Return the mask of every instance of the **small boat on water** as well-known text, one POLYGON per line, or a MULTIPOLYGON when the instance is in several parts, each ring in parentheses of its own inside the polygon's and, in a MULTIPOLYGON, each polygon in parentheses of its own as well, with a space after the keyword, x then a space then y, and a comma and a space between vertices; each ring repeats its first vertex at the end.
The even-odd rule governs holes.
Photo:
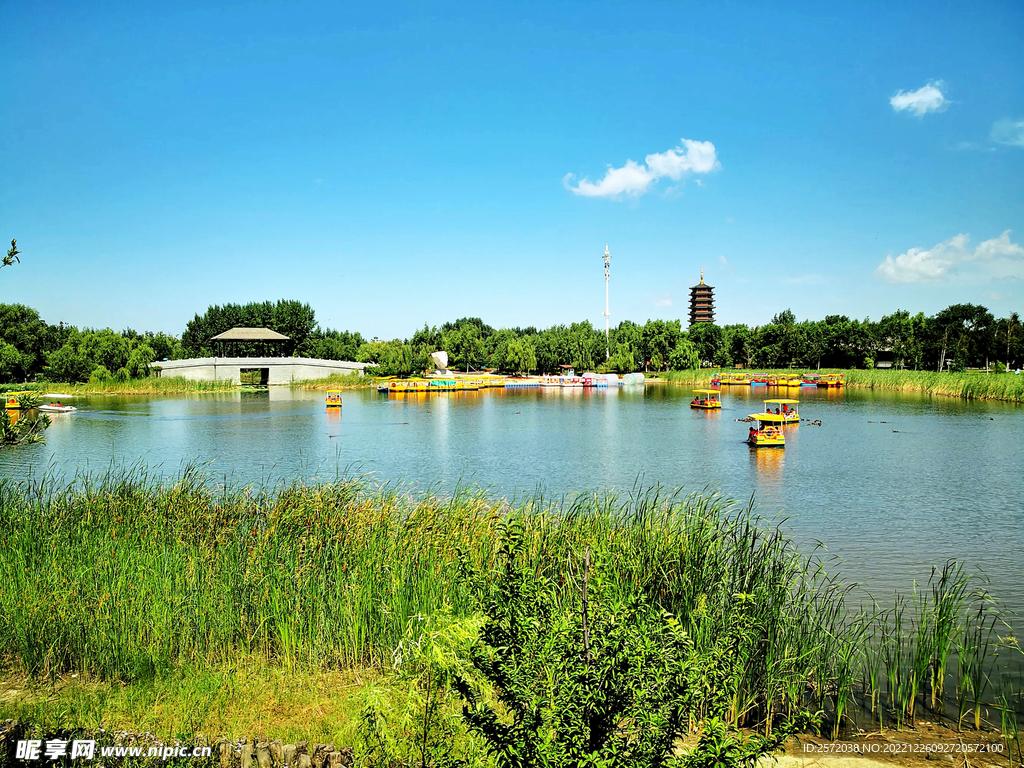
POLYGON ((73 406, 65 406, 58 403, 56 404, 50 403, 52 404, 41 405, 37 407, 37 410, 44 412, 67 413, 76 411, 78 409, 73 406))
POLYGON ((799 400, 789 399, 767 399, 763 401, 765 405, 764 420, 767 422, 783 424, 799 424, 800 420, 797 407, 799 404, 799 400))
POLYGON ((12 391, 4 394, 5 404, 5 408, 9 410, 20 410, 22 407, 19 401, 20 397, 26 395, 35 394, 30 391, 12 391))
POLYGON ((816 374, 805 373, 801 377, 801 386, 817 387, 819 384, 820 375, 816 374))
POLYGON ((694 391, 695 397, 690 403, 691 408, 708 410, 717 409, 721 409, 722 405, 720 399, 720 390, 699 389, 694 391))
POLYGON ((327 395, 325 400, 326 408, 342 408, 342 392, 339 390, 327 390, 327 395))
POLYGON ((750 418, 754 420, 754 424, 749 428, 747 442, 752 447, 785 447, 785 437, 781 425, 774 424, 766 418, 768 414, 762 413, 750 414, 750 418))
POLYGON ((802 378, 798 375, 793 374, 789 375, 783 375, 779 377, 778 386, 787 388, 791 387, 798 388, 802 385, 802 378))
POLYGON ((844 374, 840 373, 834 373, 830 374, 825 374, 820 376, 817 382, 817 386, 825 388, 839 388, 845 386, 844 374))

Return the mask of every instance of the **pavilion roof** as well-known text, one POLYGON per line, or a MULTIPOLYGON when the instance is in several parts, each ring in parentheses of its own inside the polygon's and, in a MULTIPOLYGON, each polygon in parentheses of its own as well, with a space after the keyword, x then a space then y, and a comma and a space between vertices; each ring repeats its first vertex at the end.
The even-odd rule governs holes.
POLYGON ((211 341, 278 341, 289 340, 289 337, 267 328, 256 328, 236 327, 217 335, 211 337, 211 341))

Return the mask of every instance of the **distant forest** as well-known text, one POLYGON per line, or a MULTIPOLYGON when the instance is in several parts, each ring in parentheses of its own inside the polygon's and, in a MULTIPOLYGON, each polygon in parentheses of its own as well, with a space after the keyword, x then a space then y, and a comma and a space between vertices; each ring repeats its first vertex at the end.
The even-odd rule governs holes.
MULTIPOLYGON (((435 327, 425 326, 405 339, 366 339, 358 332, 321 328, 310 305, 292 300, 212 306, 189 321, 180 338, 161 333, 81 328, 64 324, 48 325, 35 310, 20 304, 0 304, 0 383, 41 379, 52 381, 125 380, 149 376, 149 364, 163 360, 216 355, 217 350, 208 339, 235 326, 266 327, 290 336, 287 355, 366 362, 375 375, 408 375, 426 370, 430 352, 446 350, 451 368, 462 370, 492 369, 504 373, 557 373, 561 365, 616 372, 682 370, 705 366, 783 368, 869 368, 881 363, 900 369, 961 371, 967 368, 1018 368, 1024 359, 1024 329, 1017 313, 997 320, 983 305, 955 304, 931 316, 898 310, 876 322, 832 314, 821 320, 798 321, 788 308, 761 326, 698 324, 684 331, 680 320, 623 321, 611 330, 607 346, 604 332, 586 321, 539 330, 533 327, 496 329, 477 318, 463 318, 435 327)), ((241 347, 239 353, 257 352, 241 347)))

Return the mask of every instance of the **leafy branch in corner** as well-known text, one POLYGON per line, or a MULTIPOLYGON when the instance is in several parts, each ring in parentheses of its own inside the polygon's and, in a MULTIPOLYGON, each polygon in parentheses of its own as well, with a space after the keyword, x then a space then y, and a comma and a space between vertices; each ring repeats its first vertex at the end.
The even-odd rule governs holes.
POLYGON ((10 248, 7 252, 3 259, 2 265, 0 267, 1 268, 13 265, 15 263, 20 263, 20 259, 18 257, 21 252, 17 248, 16 243, 16 239, 12 239, 10 248))

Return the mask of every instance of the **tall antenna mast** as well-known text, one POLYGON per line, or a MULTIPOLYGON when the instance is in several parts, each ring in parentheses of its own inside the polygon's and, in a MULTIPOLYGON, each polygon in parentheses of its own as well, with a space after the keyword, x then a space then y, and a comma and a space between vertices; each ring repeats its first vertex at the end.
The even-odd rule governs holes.
POLYGON ((603 313, 606 320, 606 360, 610 358, 610 344, 609 340, 610 336, 609 285, 610 263, 610 254, 607 243, 603 258, 604 262, 604 274, 606 285, 606 307, 603 313))

